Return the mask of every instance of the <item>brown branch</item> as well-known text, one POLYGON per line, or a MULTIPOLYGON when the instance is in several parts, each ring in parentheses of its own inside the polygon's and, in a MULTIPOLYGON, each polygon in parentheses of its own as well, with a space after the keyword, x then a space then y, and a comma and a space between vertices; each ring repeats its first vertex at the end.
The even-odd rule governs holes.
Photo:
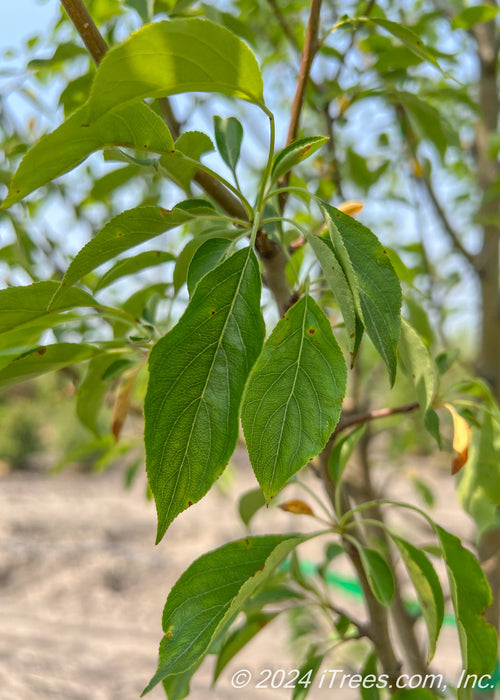
POLYGON ((300 121, 300 117, 304 102, 307 86, 309 79, 311 67, 318 48, 318 35, 320 15, 322 0, 312 0, 301 63, 295 96, 292 107, 286 145, 288 145, 296 138, 300 121))
POLYGON ((84 43, 89 53, 97 66, 109 48, 89 14, 82 0, 61 0, 61 3, 84 43))
POLYGON ((367 412, 347 416, 343 419, 341 419, 330 439, 334 438, 341 432, 345 431, 351 427, 394 415, 408 413, 412 412, 419 408, 419 403, 415 402, 393 408, 387 408, 377 409, 367 412))
MULTIPOLYGON (((265 269, 264 281, 272 293, 278 306, 281 315, 283 315, 295 300, 291 292, 285 272, 286 262, 286 257, 280 245, 269 239, 264 231, 259 231, 256 243, 256 249, 262 259, 265 269)), ((94 61, 98 64, 108 49, 107 45, 83 4, 82 0, 61 0, 68 14, 94 61)), ((204 171, 198 170, 193 178, 211 198, 229 215, 241 219, 246 219, 247 215, 240 201, 223 185, 214 177, 204 171)), ((179 136, 180 125, 173 112, 169 101, 166 97, 159 100, 165 116, 165 119, 175 139, 179 136)))

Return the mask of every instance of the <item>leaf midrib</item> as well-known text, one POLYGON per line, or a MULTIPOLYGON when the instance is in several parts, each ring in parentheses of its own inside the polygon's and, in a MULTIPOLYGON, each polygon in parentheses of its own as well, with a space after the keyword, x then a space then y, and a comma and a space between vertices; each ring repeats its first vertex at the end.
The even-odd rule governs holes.
POLYGON ((294 393, 296 383, 299 371, 304 342, 304 337, 305 321, 307 313, 307 297, 305 297, 304 310, 302 322, 301 337, 298 355, 296 362, 296 369, 292 387, 285 405, 284 415, 281 424, 281 428, 278 443, 278 447, 276 451, 274 463, 272 468, 271 481, 270 479, 271 491, 274 480, 278 458, 281 448, 281 443, 289 404, 294 393))
MULTIPOLYGON (((252 248, 248 246, 248 253, 240 274, 240 278, 231 303, 221 332, 217 344, 202 392, 199 398, 198 405, 195 413, 182 459, 182 461, 177 470, 177 475, 173 491, 164 520, 168 520, 177 489, 182 469, 189 450, 193 433, 199 412, 209 383, 216 359, 219 353, 229 320, 232 314, 250 258, 252 248)), ((162 465, 167 444, 167 440, 165 440, 159 464, 160 470, 162 465)))

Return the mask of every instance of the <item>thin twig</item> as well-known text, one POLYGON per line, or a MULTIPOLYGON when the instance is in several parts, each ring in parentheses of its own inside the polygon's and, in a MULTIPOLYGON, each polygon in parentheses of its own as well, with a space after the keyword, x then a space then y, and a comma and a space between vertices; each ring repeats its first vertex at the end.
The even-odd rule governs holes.
MULTIPOLYGON (((268 238, 264 231, 260 231, 256 243, 256 249, 262 259, 266 271, 264 279, 275 299, 282 316, 289 307, 292 297, 285 271, 286 263, 286 257, 280 245, 268 238)), ((98 29, 92 20, 81 0, 60 0, 96 64, 101 61, 108 48, 98 29)), ((247 215, 240 201, 219 182, 216 178, 198 169, 193 178, 215 202, 231 216, 242 219, 246 219, 247 215)), ((164 115, 174 137, 179 135, 180 125, 173 112, 167 97, 160 100, 164 115)))
POLYGON ((270 6, 284 33, 294 50, 300 55, 300 47, 295 36, 292 31, 290 26, 287 21, 278 5, 277 0, 268 0, 270 6))
POLYGON ((419 403, 415 402, 401 406, 392 408, 383 408, 348 416, 340 420, 332 436, 335 436, 353 426, 363 424, 382 418, 388 417, 394 415, 408 413, 412 412, 419 408, 419 403))
POLYGON ((449 220, 436 195, 429 177, 425 176, 419 179, 424 186, 444 229, 452 243, 455 250, 460 253, 471 266, 476 270, 476 256, 468 251, 463 245, 457 233, 449 220))
POLYGON ((95 64, 98 65, 109 48, 89 14, 82 0, 61 0, 61 3, 78 32, 95 64))

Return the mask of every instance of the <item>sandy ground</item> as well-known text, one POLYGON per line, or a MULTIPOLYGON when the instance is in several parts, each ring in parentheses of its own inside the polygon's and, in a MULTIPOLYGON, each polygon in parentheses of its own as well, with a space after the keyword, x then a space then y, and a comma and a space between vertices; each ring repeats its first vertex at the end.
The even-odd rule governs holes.
MULTIPOLYGON (((119 469, 92 475, 68 471, 55 477, 42 472, 12 472, 0 478, 0 700, 136 700, 156 668, 157 648, 161 635, 161 613, 168 591, 185 568, 201 553, 246 533, 236 514, 238 495, 256 485, 241 449, 237 455, 230 495, 225 497, 217 487, 201 502, 177 518, 161 544, 155 547, 155 506, 144 498, 145 482, 141 474, 130 491, 123 488, 123 476, 119 469)), ((209 693, 213 659, 208 658, 192 682, 191 700, 214 697, 218 699, 291 698, 290 689, 232 689, 231 676, 238 668, 247 668, 257 675, 263 668, 294 668, 294 659, 287 641, 287 624, 280 620, 271 625, 228 665, 215 690, 209 693)), ((427 476, 438 485, 439 505, 436 516, 440 523, 450 525, 458 535, 471 535, 471 523, 455 504, 452 480, 445 475, 437 477, 429 472, 427 476)), ((273 509, 260 512, 255 521, 254 532, 272 532, 303 529, 305 519, 273 509)), ((454 630, 446 629, 436 657, 436 666, 455 676, 460 666, 454 630)), ((400 498, 414 498, 412 490, 405 494, 397 480, 390 479, 400 498)), ((414 521, 406 516, 400 519, 402 529, 414 533, 414 521)), ((318 558, 322 548, 318 543, 306 553, 308 559, 318 558)), ((309 698, 331 697, 331 693, 312 688, 309 698)), ((165 697, 161 686, 150 693, 151 700, 165 697)), ((354 604, 338 592, 338 602, 346 607, 354 604)), ((358 616, 364 614, 359 605, 354 603, 358 616)), ((340 691, 342 697, 358 696, 340 691)))

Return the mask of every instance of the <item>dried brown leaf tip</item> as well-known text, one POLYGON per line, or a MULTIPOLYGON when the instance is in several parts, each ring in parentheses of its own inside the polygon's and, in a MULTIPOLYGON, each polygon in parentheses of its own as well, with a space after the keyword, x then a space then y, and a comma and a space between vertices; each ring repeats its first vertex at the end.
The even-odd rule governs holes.
POLYGON ((299 500, 291 500, 286 502, 279 505, 279 508, 286 512, 301 515, 306 515, 316 517, 313 511, 308 504, 303 501, 299 500))
POLYGON ((117 391, 113 407, 111 423, 112 425, 112 433, 117 441, 119 438, 130 407, 132 393, 134 386, 140 367, 137 367, 125 374, 117 391))

